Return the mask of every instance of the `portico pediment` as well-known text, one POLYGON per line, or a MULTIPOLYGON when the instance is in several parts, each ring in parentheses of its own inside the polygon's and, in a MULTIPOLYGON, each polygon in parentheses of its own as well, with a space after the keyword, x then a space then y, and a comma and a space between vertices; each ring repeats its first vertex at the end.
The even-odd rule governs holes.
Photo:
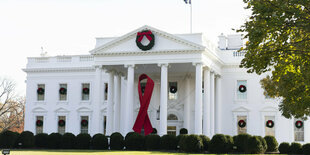
MULTIPOLYGON (((205 49, 206 48, 198 43, 195 43, 186 39, 184 39, 176 35, 173 35, 162 31, 149 26, 144 26, 140 28, 139 28, 120 37, 115 38, 111 39, 111 38, 107 39, 110 41, 99 43, 101 45, 97 45, 95 49, 94 49, 89 52, 93 55, 104 55, 125 54, 142 54, 164 52, 168 52, 173 51, 171 52, 182 51, 201 51, 205 49), (155 39, 154 40, 154 46, 149 50, 144 51, 139 48, 136 44, 136 41, 137 33, 145 30, 150 30, 153 34, 155 39)), ((147 40, 145 36, 144 36, 143 40, 147 40)), ((97 43, 98 44, 98 40, 97 43)))

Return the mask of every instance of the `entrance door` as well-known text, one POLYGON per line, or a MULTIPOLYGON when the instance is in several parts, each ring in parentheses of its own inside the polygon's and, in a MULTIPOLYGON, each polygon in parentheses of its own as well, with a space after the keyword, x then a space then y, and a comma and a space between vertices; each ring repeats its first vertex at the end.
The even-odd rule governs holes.
POLYGON ((169 114, 167 120, 168 120, 167 133, 167 134, 171 135, 175 135, 176 137, 177 133, 178 127, 177 129, 178 120, 177 116, 173 114, 169 114))
POLYGON ((167 126, 167 134, 170 135, 175 135, 176 137, 176 126, 167 126))

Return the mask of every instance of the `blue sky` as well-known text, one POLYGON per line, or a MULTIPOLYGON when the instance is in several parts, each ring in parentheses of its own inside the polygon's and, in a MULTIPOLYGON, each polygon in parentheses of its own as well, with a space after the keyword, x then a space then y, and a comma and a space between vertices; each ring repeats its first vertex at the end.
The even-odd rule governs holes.
MULTIPOLYGON (((26 74, 20 69, 25 68, 27 61, 26 57, 39 56, 42 46, 49 56, 63 55, 87 54, 94 47, 95 41, 95 37, 103 37, 120 36, 144 25, 148 25, 172 34, 189 33, 189 13, 190 7, 184 3, 184 0, 0 0, 0 50, 1 54, 0 61, 0 77, 7 77, 13 79, 17 84, 17 89, 20 95, 25 95, 25 84, 26 74)), ((217 43, 217 37, 220 33, 229 34, 234 34, 233 28, 239 28, 250 14, 250 12, 243 9, 244 3, 240 0, 192 0, 193 16, 193 33, 203 32, 212 42, 217 43)))

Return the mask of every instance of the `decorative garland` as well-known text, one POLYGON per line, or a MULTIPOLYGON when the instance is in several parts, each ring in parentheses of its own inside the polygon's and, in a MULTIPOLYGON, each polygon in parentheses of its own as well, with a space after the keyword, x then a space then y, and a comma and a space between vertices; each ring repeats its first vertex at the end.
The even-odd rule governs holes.
POLYGON ((63 95, 67 94, 67 89, 63 87, 62 86, 59 90, 59 93, 63 95))
POLYGON ((297 127, 299 129, 303 127, 303 122, 299 120, 295 122, 296 129, 297 127))
POLYGON ((170 86, 170 92, 174 94, 177 92, 177 87, 175 86, 170 86))
POLYGON ((37 120, 36 122, 36 126, 40 127, 43 126, 43 121, 41 120, 37 120))
POLYGON ((89 88, 83 88, 82 92, 83 90, 83 94, 89 94, 89 88))
POLYGON ((88 126, 88 120, 83 120, 82 119, 81 124, 83 127, 88 126))
POLYGON ((137 35, 136 40, 136 44, 140 49, 144 51, 149 50, 154 46, 155 38, 155 37, 151 31, 149 30, 143 30, 145 31, 138 32, 137 35), (141 42, 144 36, 150 41, 148 45, 144 46, 141 42))
POLYGON ((39 95, 43 95, 45 91, 44 88, 39 88, 38 87, 37 92, 39 95))
POLYGON ((273 128, 274 126, 274 121, 270 120, 266 121, 266 126, 269 128, 273 128))
POLYGON ((59 126, 61 127, 65 126, 65 120, 59 120, 58 123, 59 126))
POLYGON ((242 85, 239 86, 239 91, 242 93, 246 92, 247 89, 246 86, 242 85))
POLYGON ((238 122, 238 126, 242 128, 244 128, 246 126, 246 122, 243 120, 239 120, 238 122))

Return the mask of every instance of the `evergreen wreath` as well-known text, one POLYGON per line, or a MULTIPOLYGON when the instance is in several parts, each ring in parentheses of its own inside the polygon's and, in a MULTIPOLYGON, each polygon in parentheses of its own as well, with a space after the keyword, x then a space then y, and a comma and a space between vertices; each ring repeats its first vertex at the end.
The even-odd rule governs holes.
POLYGON ((239 86, 239 91, 242 93, 246 92, 247 89, 246 86, 242 85, 239 86))
POLYGON ((299 129, 303 127, 303 122, 299 120, 295 122, 296 129, 297 127, 299 129))
POLYGON ((144 51, 149 50, 154 46, 155 41, 155 37, 151 31, 149 30, 143 30, 145 31, 138 32, 136 38, 136 44, 140 49, 144 51), (149 40, 149 44, 147 45, 143 45, 141 42, 144 37, 144 36, 149 40))
POLYGON ((36 126, 40 127, 43 126, 43 121, 41 120, 37 120, 36 122, 36 126))
POLYGON ((83 94, 89 94, 89 88, 83 88, 82 92, 83 90, 83 94))
POLYGON ((65 126, 65 120, 59 120, 58 123, 59 126, 61 127, 65 126))
POLYGON ((67 89, 63 87, 62 86, 59 90, 59 93, 63 95, 67 94, 67 89))
POLYGON ((84 127, 88 125, 88 121, 86 120, 82 120, 81 123, 82 126, 84 127))
POLYGON ((43 95, 45 91, 44 88, 39 88, 38 87, 37 92, 39 95, 43 95))
POLYGON ((266 126, 269 128, 273 128, 274 126, 274 122, 272 120, 268 120, 267 122, 266 120, 266 126))
POLYGON ((242 128, 244 128, 246 126, 246 122, 243 120, 239 120, 238 122, 238 126, 242 128))
POLYGON ((174 94, 177 92, 177 87, 175 86, 170 86, 170 92, 174 94))

